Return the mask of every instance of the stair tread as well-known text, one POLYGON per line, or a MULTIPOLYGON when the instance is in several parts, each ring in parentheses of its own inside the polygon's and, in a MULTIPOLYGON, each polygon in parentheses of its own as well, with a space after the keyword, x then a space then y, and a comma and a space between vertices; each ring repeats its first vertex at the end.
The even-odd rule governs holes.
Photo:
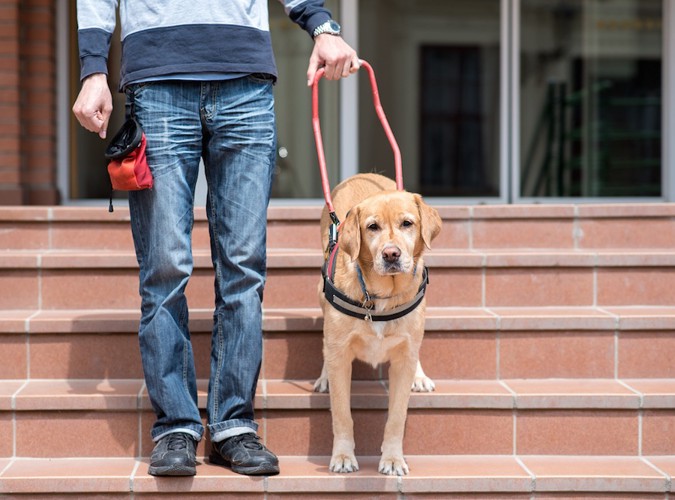
POLYGON ((156 478, 147 474, 148 460, 128 458, 17 459, 0 459, 0 493, 90 493, 99 492, 174 493, 243 492, 262 493, 345 493, 388 493, 518 492, 522 493, 567 491, 588 492, 672 492, 670 477, 675 471, 675 456, 647 457, 603 456, 553 456, 499 455, 492 456, 454 455, 406 455, 411 474, 401 477, 380 475, 377 471, 379 457, 371 456, 357 457, 361 470, 348 475, 328 472, 329 456, 300 457, 294 456, 280 456, 280 475, 266 478, 241 476, 225 468, 212 465, 201 457, 196 476, 188 478, 156 478))
MULTIPOLYGON (((99 206, 6 206, 0 207, 0 221, 73 222, 110 222, 129 221, 130 217, 128 206, 115 206, 114 212, 108 212, 108 204, 99 206)), ((291 206, 274 201, 267 211, 269 220, 318 220, 323 206, 321 202, 306 205, 296 200, 291 206)), ((207 221, 205 207, 194 207, 194 221, 207 221)), ((656 213, 653 208, 650 213, 654 212, 658 215, 668 215, 668 205, 664 204, 660 208, 655 205, 656 213)), ((646 210, 638 204, 632 212, 636 213, 646 210)))
MULTIPOLYGON (((444 218, 464 218, 481 219, 485 218, 504 219, 513 219, 539 217, 544 218, 615 218, 638 217, 675 217, 675 205, 666 202, 646 203, 636 202, 631 203, 581 204, 568 203, 556 204, 468 205, 434 205, 444 218)), ((107 204, 93 207, 73 206, 12 206, 0 207, 0 221, 125 221, 129 219, 129 210, 127 206, 116 206, 114 212, 109 213, 107 204)), ((294 200, 289 204, 273 200, 268 210, 268 219, 291 220, 318 220, 324 203, 320 200, 310 200, 305 203, 294 200)), ((202 207, 194 207, 195 220, 206 221, 206 210, 202 207)))
MULTIPOLYGON (((426 318, 426 331, 511 331, 546 330, 662 330, 675 328, 675 306, 575 306, 569 307, 427 307, 426 318)), ((52 310, 10 310, 0 311, 0 333, 38 334, 42 333, 137 332, 140 312, 136 309, 56 309, 52 310)), ((322 317, 320 307, 306 308, 264 308, 263 328, 267 331, 321 331, 322 317)), ((190 308, 190 330, 207 332, 211 330, 213 313, 212 309, 190 308)))
MULTIPOLYGON (((675 409, 675 379, 529 379, 525 380, 435 380, 436 390, 430 393, 412 393, 409 405, 410 409, 539 409, 554 410, 577 409, 675 409)), ((67 410, 134 411, 140 409, 151 409, 142 379, 96 380, 59 379, 55 380, 0 380, 0 410, 33 411, 67 410)), ((269 410, 302 409, 320 410, 329 408, 329 394, 314 393, 312 380, 270 380, 260 379, 255 404, 256 408, 269 410)), ((372 409, 385 410, 387 406, 388 385, 386 381, 354 381, 352 385, 352 407, 356 409, 372 409)), ((199 379, 198 385, 200 407, 205 408, 208 381, 199 379)))
MULTIPOLYGON (((428 251, 425 256, 425 263, 431 267, 481 268, 524 267, 548 267, 552 266, 571 267, 640 267, 675 266, 675 250, 664 248, 647 249, 639 248, 577 249, 573 248, 461 249, 440 248, 428 251)), ((137 269, 137 261, 133 249, 53 249, 1 250, 0 269, 34 268, 49 269, 137 269)), ((318 241, 309 243, 309 248, 268 248, 268 267, 273 268, 320 268, 323 263, 323 254, 318 241)), ((211 269, 212 265, 210 251, 206 248, 194 248, 193 255, 195 268, 211 269)))

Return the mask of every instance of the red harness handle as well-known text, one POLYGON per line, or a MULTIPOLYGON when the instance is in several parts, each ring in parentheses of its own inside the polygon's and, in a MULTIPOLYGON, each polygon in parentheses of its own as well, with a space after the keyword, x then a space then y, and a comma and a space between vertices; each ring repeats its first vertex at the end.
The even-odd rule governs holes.
MULTIPOLYGON (((323 191, 327 207, 333 218, 335 213, 331 197, 323 145, 320 126, 319 114, 318 91, 318 82, 324 75, 325 70, 322 68, 317 71, 314 79, 312 89, 312 121, 321 177, 323 191)), ((398 190, 403 190, 402 172, 401 163, 401 155, 400 150, 390 127, 380 102, 379 93, 374 72, 371 66, 367 61, 361 60, 361 67, 365 67, 369 74, 375 109, 378 117, 381 123, 392 148, 394 154, 396 185, 398 190)))

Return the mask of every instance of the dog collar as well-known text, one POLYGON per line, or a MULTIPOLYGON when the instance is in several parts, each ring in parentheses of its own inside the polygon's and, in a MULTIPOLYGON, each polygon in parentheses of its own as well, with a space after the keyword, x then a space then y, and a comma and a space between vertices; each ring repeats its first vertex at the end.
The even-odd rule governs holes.
POLYGON ((369 321, 390 321, 403 317, 416 309, 424 297, 429 280, 426 265, 424 269, 421 284, 415 297, 407 303, 382 313, 375 312, 373 298, 368 294, 362 277, 359 277, 366 301, 360 303, 351 299, 333 285, 333 281, 338 250, 338 245, 334 245, 322 269, 323 281, 323 292, 326 299, 335 309, 349 316, 369 321))

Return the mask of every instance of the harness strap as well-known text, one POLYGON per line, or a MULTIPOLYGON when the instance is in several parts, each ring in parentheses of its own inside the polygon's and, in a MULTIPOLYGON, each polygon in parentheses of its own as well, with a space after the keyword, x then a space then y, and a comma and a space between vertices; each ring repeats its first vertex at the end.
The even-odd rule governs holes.
POLYGON ((415 297, 409 302, 387 311, 383 313, 373 312, 373 302, 366 300, 366 304, 361 304, 351 299, 334 286, 333 281, 338 246, 336 244, 330 251, 329 257, 324 264, 322 271, 324 284, 323 291, 327 301, 337 310, 349 316, 365 320, 376 321, 391 321, 402 317, 413 311, 421 302, 424 297, 428 281, 428 269, 424 267, 422 282, 415 297))

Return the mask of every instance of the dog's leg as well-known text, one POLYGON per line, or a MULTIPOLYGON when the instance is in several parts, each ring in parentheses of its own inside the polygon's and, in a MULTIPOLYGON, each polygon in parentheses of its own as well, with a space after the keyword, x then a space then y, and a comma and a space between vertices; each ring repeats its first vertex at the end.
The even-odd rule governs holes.
POLYGON ((410 358, 410 354, 407 349, 401 349, 390 359, 389 378, 389 408, 382 446, 382 454, 378 469, 380 473, 391 475, 408 475, 409 469, 403 455, 403 439, 411 385, 415 375, 416 361, 410 358))
POLYGON ((333 449, 329 469, 334 472, 346 473, 356 471, 359 467, 354 452, 355 446, 353 432, 353 421, 351 413, 351 404, 350 397, 351 389, 352 359, 342 352, 338 357, 325 361, 330 389, 330 397, 333 433, 333 449))
POLYGON ((326 363, 324 362, 319 378, 315 381, 314 386, 314 391, 317 392, 326 393, 329 391, 329 387, 326 363))
POLYGON ((422 368, 420 361, 418 360, 415 374, 414 379, 412 386, 412 391, 417 392, 431 392, 435 390, 435 383, 431 379, 427 377, 422 368))

